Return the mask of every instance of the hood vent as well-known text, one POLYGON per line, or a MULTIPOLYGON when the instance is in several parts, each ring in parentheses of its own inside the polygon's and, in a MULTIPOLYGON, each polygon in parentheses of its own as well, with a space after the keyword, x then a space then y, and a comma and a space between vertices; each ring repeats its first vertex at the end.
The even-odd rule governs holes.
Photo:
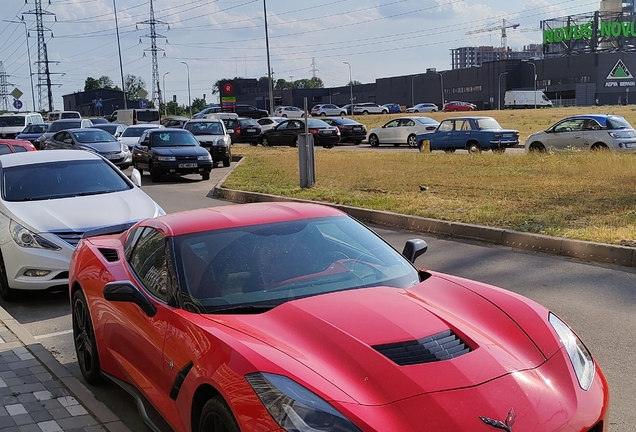
POLYGON ((99 250, 108 262, 114 262, 118 261, 118 254, 117 250, 113 249, 103 248, 99 248, 99 250))
POLYGON ((76 247, 82 237, 83 232, 73 231, 51 231, 51 233, 57 236, 64 241, 69 244, 73 247, 76 247))
POLYGON ((427 363, 451 359, 470 352, 471 348, 450 330, 449 330, 427 337, 417 340, 372 346, 374 349, 388 358, 397 364, 402 366, 427 363))

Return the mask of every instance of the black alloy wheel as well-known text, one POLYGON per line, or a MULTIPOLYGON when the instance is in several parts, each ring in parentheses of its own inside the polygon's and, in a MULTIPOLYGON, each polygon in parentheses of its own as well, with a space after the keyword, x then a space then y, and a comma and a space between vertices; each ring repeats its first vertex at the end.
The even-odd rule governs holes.
POLYGON ((216 396, 206 402, 201 412, 198 431, 228 432, 240 432, 238 425, 230 409, 224 401, 218 396, 216 396))
POLYGON ((79 289, 74 292, 72 304, 72 322, 74 343, 79 366, 83 377, 89 384, 96 385, 103 382, 98 352, 91 319, 85 296, 82 291, 79 289))

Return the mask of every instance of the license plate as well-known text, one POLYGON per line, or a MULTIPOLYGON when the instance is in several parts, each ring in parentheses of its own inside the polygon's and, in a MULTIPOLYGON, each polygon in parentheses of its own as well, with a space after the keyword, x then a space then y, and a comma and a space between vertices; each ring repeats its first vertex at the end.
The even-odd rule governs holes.
POLYGON ((107 153, 106 158, 110 160, 111 159, 116 159, 120 158, 120 155, 118 154, 108 154, 107 153))
POLYGON ((334 133, 334 131, 332 130, 326 130, 322 132, 324 133, 322 134, 329 135, 334 133))
POLYGON ((253 128, 249 128, 248 127, 247 132, 251 133, 255 133, 256 131, 257 130, 253 128))
POLYGON ((178 167, 181 168, 197 168, 198 166, 198 164, 196 163, 181 163, 183 164, 178 164, 178 167))
POLYGON ((354 127, 353 130, 356 131, 360 131, 363 129, 360 127, 354 127))
POLYGON ((625 148, 632 148, 636 147, 636 142, 627 142, 629 143, 625 143, 625 148))
POLYGON ((503 134, 503 137, 506 138, 511 138, 512 136, 512 134, 503 134))

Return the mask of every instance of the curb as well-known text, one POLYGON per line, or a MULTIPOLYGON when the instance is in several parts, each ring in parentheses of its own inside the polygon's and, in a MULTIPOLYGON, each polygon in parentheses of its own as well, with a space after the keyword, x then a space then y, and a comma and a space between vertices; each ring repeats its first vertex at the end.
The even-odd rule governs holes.
POLYGON ((5 310, 0 306, 0 320, 16 337, 21 344, 56 378, 66 387, 69 392, 98 422, 102 426, 110 432, 131 432, 129 428, 105 405, 95 398, 94 394, 82 383, 76 378, 45 348, 17 321, 5 310))

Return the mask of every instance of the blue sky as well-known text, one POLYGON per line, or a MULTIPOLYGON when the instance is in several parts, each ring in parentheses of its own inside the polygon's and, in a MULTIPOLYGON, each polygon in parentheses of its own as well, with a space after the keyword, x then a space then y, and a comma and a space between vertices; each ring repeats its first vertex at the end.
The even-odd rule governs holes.
MULTIPOLYGON (((469 31, 500 26, 503 19, 521 27, 508 30, 508 46, 518 50, 525 45, 541 42, 541 33, 537 29, 541 20, 597 10, 600 2, 584 0, 531 0, 524 2, 497 0, 326 0, 319 4, 312 0, 266 0, 271 64, 275 78, 294 79, 311 78, 313 61, 316 75, 328 86, 346 85, 349 81, 349 61, 353 79, 365 83, 381 77, 420 73, 431 67, 441 70, 450 69, 450 49, 464 46, 501 45, 501 30, 465 35, 469 31)), ((206 96, 208 103, 217 101, 211 90, 216 79, 237 77, 257 78, 267 74, 263 4, 263 0, 154 0, 155 19, 168 23, 156 27, 157 33, 166 37, 157 39, 157 47, 163 50, 159 57, 160 86, 165 81, 165 94, 170 98, 175 94, 180 105, 188 102, 187 69, 183 61, 189 63, 192 98, 206 96)), ((42 0, 43 9, 55 15, 44 18, 48 57, 51 62, 54 104, 56 109, 62 109, 62 95, 82 91, 86 77, 109 76, 117 85, 121 83, 113 7, 113 0, 49 0, 42 0)), ((21 100, 32 109, 25 31, 24 25, 6 22, 35 9, 34 0, 3 0, 0 12, 0 59, 8 76, 9 92, 16 86, 25 93, 21 100)), ((151 93, 151 56, 143 50, 150 48, 149 25, 137 24, 149 19, 150 0, 116 0, 124 72, 142 77, 151 93)), ((25 14, 33 63, 37 60, 37 41, 34 15, 25 14)))

